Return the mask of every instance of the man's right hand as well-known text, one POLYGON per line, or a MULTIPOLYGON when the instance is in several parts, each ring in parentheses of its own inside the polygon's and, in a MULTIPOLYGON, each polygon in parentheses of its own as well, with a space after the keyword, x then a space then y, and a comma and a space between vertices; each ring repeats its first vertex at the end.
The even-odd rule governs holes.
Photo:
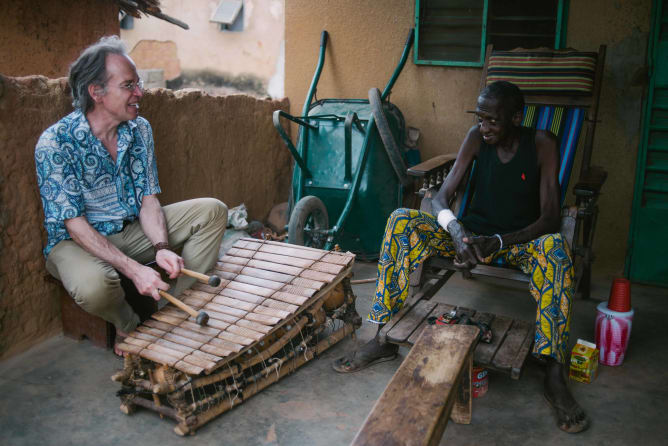
POLYGON ((453 220, 448 224, 447 229, 453 241, 454 247, 455 245, 456 255, 453 264, 456 268, 461 269, 469 270, 476 266, 478 262, 476 254, 473 247, 469 244, 463 241, 463 238, 471 236, 460 222, 456 220, 453 220))
POLYGON ((132 280, 139 293, 146 296, 152 296, 157 301, 159 301, 161 297, 157 290, 159 289, 165 291, 169 290, 169 285, 161 279, 160 273, 151 268, 146 266, 140 265, 132 278, 132 280))

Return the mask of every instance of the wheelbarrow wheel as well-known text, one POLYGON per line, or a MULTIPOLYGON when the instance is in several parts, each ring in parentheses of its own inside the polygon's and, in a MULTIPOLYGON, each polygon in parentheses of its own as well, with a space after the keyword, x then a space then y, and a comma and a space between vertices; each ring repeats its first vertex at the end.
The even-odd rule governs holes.
POLYGON ((329 228, 329 222, 327 210, 323 202, 317 196, 307 196, 298 201, 290 217, 288 225, 288 243, 317 248, 321 248, 325 246, 327 236, 324 231, 329 228))

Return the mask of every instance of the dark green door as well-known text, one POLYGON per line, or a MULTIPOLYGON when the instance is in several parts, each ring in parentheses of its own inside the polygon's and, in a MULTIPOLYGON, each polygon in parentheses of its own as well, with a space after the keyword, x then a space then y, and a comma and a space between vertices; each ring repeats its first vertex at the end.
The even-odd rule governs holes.
POLYGON ((632 281, 668 286, 668 0, 654 0, 652 18, 653 22, 649 45, 650 82, 648 92, 637 165, 632 219, 627 262, 627 274, 632 281))

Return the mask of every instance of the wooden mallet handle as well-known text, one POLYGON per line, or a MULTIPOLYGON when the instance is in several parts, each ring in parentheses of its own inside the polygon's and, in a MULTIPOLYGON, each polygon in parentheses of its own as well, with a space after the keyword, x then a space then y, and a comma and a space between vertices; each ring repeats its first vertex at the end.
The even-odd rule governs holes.
POLYGON ((217 287, 221 284, 221 279, 217 276, 214 275, 210 276, 194 271, 182 267, 181 272, 186 275, 194 278, 201 282, 213 287, 217 287))
POLYGON ((207 324, 209 317, 207 313, 203 311, 198 312, 183 302, 179 300, 170 294, 162 290, 158 290, 159 294, 168 301, 181 309, 189 314, 196 319, 198 324, 203 326, 207 324))

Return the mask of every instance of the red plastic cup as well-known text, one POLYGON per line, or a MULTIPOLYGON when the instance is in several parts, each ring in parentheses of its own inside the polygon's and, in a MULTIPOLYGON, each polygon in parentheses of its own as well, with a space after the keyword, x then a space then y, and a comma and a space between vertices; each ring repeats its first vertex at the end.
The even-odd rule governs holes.
POLYGON ((624 313, 630 311, 631 307, 630 302, 630 281, 624 278, 617 278, 613 280, 607 308, 613 311, 624 313))

